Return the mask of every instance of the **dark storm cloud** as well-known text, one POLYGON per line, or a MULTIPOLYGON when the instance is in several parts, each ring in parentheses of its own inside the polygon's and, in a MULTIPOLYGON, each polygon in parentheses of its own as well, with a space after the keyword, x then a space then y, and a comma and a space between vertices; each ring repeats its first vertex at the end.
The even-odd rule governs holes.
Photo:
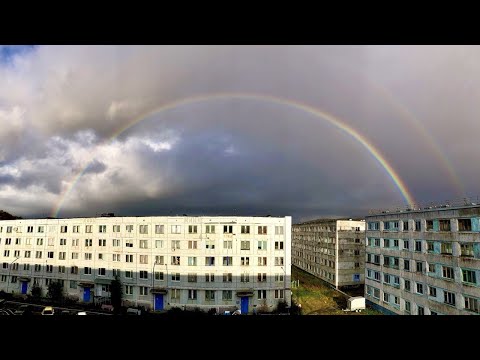
POLYGON ((298 101, 328 112, 356 130, 380 151, 419 202, 449 199, 463 193, 478 194, 479 168, 474 165, 479 154, 476 137, 480 129, 477 104, 480 93, 480 48, 468 46, 273 46, 131 46, 61 47, 40 46, 26 51, 0 49, 9 52, 8 62, 0 63, 0 171, 0 200, 22 215, 46 212, 61 200, 59 194, 68 193, 60 215, 92 215, 92 211, 120 211, 128 215, 173 212, 224 213, 231 212, 289 214, 305 219, 315 215, 356 216, 370 208, 397 206, 404 202, 390 176, 359 142, 327 121, 289 106, 245 99, 219 99, 181 106, 153 115, 109 141, 117 133, 161 105, 200 94, 233 92, 258 93, 298 101), (74 179, 84 169, 82 179, 73 186, 74 179))

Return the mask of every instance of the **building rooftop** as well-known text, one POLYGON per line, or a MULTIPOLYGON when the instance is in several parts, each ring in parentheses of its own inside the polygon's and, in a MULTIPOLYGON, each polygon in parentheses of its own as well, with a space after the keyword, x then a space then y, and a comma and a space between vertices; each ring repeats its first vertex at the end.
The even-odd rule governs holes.
POLYGON ((292 224, 295 225, 306 225, 315 224, 330 223, 338 221, 365 221, 364 219, 358 218, 321 218, 317 219, 311 220, 304 222, 292 224))

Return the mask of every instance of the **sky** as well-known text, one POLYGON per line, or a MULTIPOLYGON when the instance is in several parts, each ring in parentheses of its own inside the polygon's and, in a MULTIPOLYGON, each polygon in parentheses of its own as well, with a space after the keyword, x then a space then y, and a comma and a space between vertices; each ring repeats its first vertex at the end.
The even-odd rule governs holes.
POLYGON ((0 209, 22 217, 77 217, 112 212, 119 216, 174 215, 254 215, 293 216, 294 222, 323 217, 362 217, 372 209, 407 207, 412 200, 417 204, 441 203, 447 200, 480 195, 476 180, 480 177, 479 156, 480 47, 476 46, 0 46, 0 209))

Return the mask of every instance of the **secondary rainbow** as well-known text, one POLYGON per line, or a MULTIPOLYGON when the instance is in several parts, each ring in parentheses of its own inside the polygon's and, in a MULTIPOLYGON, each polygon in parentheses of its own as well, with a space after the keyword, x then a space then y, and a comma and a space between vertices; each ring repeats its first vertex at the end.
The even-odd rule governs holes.
MULTIPOLYGON (((262 94, 246 93, 215 93, 194 96, 181 99, 162 105, 146 113, 141 114, 126 125, 122 127, 101 143, 98 147, 110 142, 124 132, 137 124, 153 115, 182 106, 202 102, 226 99, 239 99, 268 102, 297 109, 315 116, 326 121, 337 128, 343 131, 362 145, 378 162, 382 166, 397 188, 408 206, 416 203, 413 196, 399 175, 375 146, 356 130, 337 117, 327 112, 301 102, 294 100, 262 94)), ((52 211, 52 216, 57 217, 64 203, 85 171, 94 159, 95 155, 94 150, 91 157, 80 171, 71 178, 64 190, 59 196, 59 200, 54 207, 52 211)))

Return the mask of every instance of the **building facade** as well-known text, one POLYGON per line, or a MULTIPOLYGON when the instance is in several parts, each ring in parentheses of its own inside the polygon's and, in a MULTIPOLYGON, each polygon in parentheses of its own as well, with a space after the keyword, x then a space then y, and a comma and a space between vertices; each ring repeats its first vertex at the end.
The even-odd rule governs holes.
POLYGON ((458 207, 442 206, 444 207, 381 213, 366 217, 367 225, 366 270, 365 295, 368 302, 386 313, 415 315, 460 314, 478 314, 480 297, 480 206, 471 205, 458 207))
POLYGON ((331 284, 337 288, 356 286, 364 283, 365 221, 347 220, 320 219, 292 225, 292 264, 331 284))
POLYGON ((291 236, 291 217, 111 217, 89 218, 15 220, 0 221, 0 289, 10 293, 29 294, 33 285, 38 283, 45 295, 49 282, 59 281, 63 284, 64 294, 81 302, 104 301, 109 297, 110 283, 117 275, 122 283, 124 304, 128 306, 142 306, 149 309, 162 310, 174 307, 224 310, 238 308, 244 313, 251 312, 256 308, 271 311, 284 299, 290 306, 291 236))

